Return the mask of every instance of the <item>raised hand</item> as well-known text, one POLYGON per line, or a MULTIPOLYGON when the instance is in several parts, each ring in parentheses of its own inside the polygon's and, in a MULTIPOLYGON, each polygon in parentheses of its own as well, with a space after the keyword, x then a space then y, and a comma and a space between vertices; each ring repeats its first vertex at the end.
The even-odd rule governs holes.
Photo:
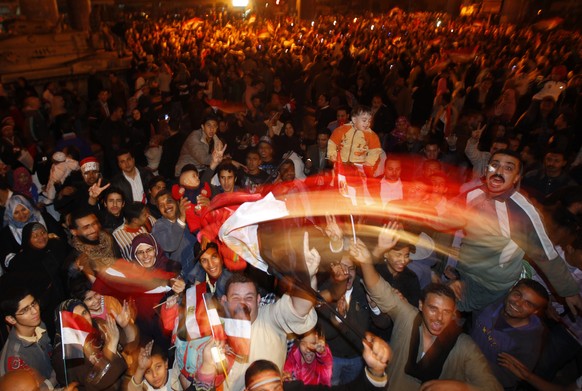
POLYGON ((105 323, 100 326, 102 332, 106 343, 106 347, 113 353, 117 353, 117 345, 119 341, 120 336, 118 327, 114 318, 110 316, 107 316, 105 323))
POLYGON ((336 219, 334 215, 326 215, 326 221, 325 234, 329 237, 330 241, 335 242, 340 242, 343 238, 343 232, 337 223, 336 219))
POLYGON ((317 272, 319 268, 321 257, 318 251, 314 248, 309 249, 309 236, 308 232, 304 232, 304 256, 310 277, 313 277, 317 272))
POLYGON ((214 148, 211 155, 211 162, 210 167, 213 169, 217 167, 222 161, 224 157, 224 154, 227 148, 227 145, 217 144, 214 148))
POLYGON ((140 348, 140 350, 138 358, 138 368, 144 371, 145 372, 151 365, 151 353, 154 341, 152 340, 145 345, 145 347, 140 348))
POLYGON ((94 199, 98 199, 101 193, 105 190, 110 187, 110 183, 107 184, 103 186, 101 186, 102 178, 99 178, 98 181, 91 186, 88 191, 89 195, 89 197, 94 199))
POLYGON ((365 244, 358 238, 357 241, 352 243, 349 250, 349 253, 353 260, 359 263, 366 264, 372 264, 372 256, 370 252, 367 248, 365 244))
POLYGON ((367 331, 365 340, 363 344, 364 349, 363 353, 363 357, 369 370, 375 375, 384 374, 386 367, 392 356, 392 352, 390 347, 387 342, 367 331))
POLYGON ((124 299, 121 312, 118 314, 114 314, 115 320, 118 326, 122 328, 128 327, 127 326, 131 320, 131 316, 128 301, 124 299))
POLYGON ((457 300, 462 300, 464 293, 465 283, 460 280, 455 280, 449 284, 449 286, 453 291, 457 300))
POLYGON ((185 289, 186 283, 185 285, 185 281, 182 278, 178 277, 170 280, 171 284, 171 288, 173 292, 177 295, 181 294, 185 289))
POLYGON ((378 237, 378 248, 382 250, 382 254, 395 246, 398 242, 400 238, 400 234, 399 232, 402 228, 401 224, 395 221, 383 225, 378 237))
POLYGON ((481 136, 487 125, 488 124, 484 124, 482 127, 480 123, 478 127, 478 128, 472 131, 472 136, 474 139, 479 140, 481 136))

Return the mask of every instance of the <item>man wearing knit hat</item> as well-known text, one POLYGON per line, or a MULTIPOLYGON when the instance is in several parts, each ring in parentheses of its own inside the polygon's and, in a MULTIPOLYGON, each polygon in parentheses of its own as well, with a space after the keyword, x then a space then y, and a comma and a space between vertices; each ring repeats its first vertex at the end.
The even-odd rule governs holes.
POLYGON ((101 176, 100 170, 100 166, 98 161, 95 157, 91 156, 81 160, 80 165, 81 172, 83 179, 87 186, 91 186, 96 183, 101 176))

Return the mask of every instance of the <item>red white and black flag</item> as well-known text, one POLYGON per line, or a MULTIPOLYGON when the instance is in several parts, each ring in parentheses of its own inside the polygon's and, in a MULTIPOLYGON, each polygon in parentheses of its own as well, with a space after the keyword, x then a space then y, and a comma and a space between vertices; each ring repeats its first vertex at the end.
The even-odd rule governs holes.
POLYGON ((66 359, 84 358, 83 347, 88 336, 95 331, 91 324, 82 316, 68 311, 60 311, 59 315, 61 323, 61 332, 63 356, 66 359))

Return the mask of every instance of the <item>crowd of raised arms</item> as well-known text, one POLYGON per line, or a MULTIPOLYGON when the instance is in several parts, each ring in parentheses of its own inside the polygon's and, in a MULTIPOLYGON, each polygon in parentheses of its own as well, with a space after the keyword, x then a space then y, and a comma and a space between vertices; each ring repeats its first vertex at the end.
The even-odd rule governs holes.
POLYGON ((108 49, 133 58, 129 71, 88 74, 85 95, 73 81, 50 81, 40 88, 23 79, 0 86, 0 203, 3 222, 0 232, 0 312, 5 325, 1 327, 0 390, 198 390, 255 391, 305 389, 370 390, 580 390, 582 346, 582 112, 581 33, 538 25, 520 27, 450 18, 445 14, 392 12, 386 14, 328 15, 307 21, 289 17, 270 19, 186 10, 156 18, 142 13, 126 14, 116 22, 100 27, 108 49))

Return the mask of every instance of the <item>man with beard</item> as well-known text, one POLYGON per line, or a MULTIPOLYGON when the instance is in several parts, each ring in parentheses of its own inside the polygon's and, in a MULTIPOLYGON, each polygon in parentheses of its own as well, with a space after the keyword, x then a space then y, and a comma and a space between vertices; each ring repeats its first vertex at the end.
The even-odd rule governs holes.
POLYGON ((458 300, 458 306, 461 311, 470 311, 479 310, 504 296, 518 280, 523 270, 523 260, 525 256, 539 268, 559 295, 564 297, 572 312, 576 314, 576 308, 582 311, 582 300, 578 293, 578 287, 547 235, 542 220, 534 207, 516 188, 521 178, 522 163, 517 153, 510 150, 500 150, 493 153, 489 161, 484 185, 467 193, 465 198, 466 206, 463 215, 466 220, 459 256, 458 270, 461 278, 450 284, 458 300))
POLYGON ((102 229, 98 219, 94 212, 89 209, 82 209, 75 212, 71 215, 71 233, 73 234, 72 245, 79 253, 87 255, 94 264, 95 269, 107 268, 114 260, 121 257, 121 253, 115 241, 111 235, 102 229))
MULTIPOLYGON (((399 297, 395 290, 378 274, 372 262, 372 256, 364 243, 358 240, 350 249, 350 256, 360 264, 366 288, 371 298, 383 313, 388 314, 394 321, 391 343, 394 359, 388 364, 387 371, 389 382, 388 390, 444 390, 449 391, 469 389, 487 391, 499 391, 503 389, 492 373, 485 358, 477 346, 468 335, 462 333, 455 320, 456 310, 454 293, 447 286, 439 284, 429 284, 423 292, 418 309, 399 297)), ((399 236, 384 229, 380 236, 388 232, 392 242, 396 244, 399 236)))

